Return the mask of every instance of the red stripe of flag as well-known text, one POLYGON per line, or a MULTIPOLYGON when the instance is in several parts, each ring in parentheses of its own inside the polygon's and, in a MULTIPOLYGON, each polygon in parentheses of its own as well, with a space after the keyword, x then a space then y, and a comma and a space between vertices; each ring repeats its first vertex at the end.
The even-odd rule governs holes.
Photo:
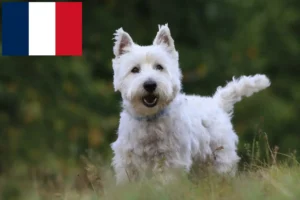
POLYGON ((61 56, 82 56, 82 2, 56 2, 56 55, 61 56))

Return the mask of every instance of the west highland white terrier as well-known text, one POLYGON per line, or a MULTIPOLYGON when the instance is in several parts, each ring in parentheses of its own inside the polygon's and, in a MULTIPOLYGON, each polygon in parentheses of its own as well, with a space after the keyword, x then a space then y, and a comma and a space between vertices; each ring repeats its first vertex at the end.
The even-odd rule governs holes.
POLYGON ((129 34, 121 28, 115 32, 115 42, 113 50, 115 57, 112 61, 114 74, 114 89, 121 92, 123 110, 120 115, 120 121, 117 140, 111 145, 114 155, 112 164, 116 174, 117 184, 135 180, 140 180, 149 174, 158 175, 166 182, 177 176, 171 170, 181 169, 187 172, 191 169, 192 163, 202 163, 211 162, 216 173, 235 175, 237 168, 237 164, 240 159, 236 152, 238 139, 231 122, 234 104, 242 99, 270 86, 270 81, 265 75, 243 76, 238 79, 234 79, 224 87, 219 87, 212 97, 205 97, 185 94, 181 92, 181 82, 182 76, 178 61, 180 56, 176 50, 167 24, 160 26, 152 45, 148 46, 142 46, 135 44, 129 34))

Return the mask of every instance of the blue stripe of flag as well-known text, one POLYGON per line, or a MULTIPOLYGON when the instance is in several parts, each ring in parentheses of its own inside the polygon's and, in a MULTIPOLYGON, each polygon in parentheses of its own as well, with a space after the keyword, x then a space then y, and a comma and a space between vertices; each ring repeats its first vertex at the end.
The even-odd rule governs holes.
POLYGON ((29 6, 28 2, 3 2, 2 5, 2 54, 5 56, 25 56, 29 54, 29 6))

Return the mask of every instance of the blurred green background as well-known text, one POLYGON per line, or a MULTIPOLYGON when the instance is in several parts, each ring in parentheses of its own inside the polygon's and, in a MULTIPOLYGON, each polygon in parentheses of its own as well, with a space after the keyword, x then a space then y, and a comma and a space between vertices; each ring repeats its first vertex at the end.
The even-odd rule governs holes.
POLYGON ((180 55, 180 64, 184 75, 183 82, 184 92, 205 95, 213 94, 217 86, 223 85, 234 76, 265 73, 272 81, 271 87, 236 105, 233 122, 240 139, 239 151, 241 156, 245 156, 244 143, 251 143, 255 135, 262 131, 268 134, 270 146, 278 145, 281 152, 299 151, 300 137, 299 129, 300 107, 300 0, 225 0, 221 1, 213 0, 148 0, 131 0, 123 1, 111 0, 93 1, 83 1, 83 57, 0 57, 0 171, 4 172, 16 163, 24 163, 28 165, 36 165, 53 159, 60 163, 77 161, 80 155, 85 154, 87 149, 92 149, 106 159, 111 157, 110 143, 115 140, 121 101, 120 95, 114 92, 112 84, 113 32, 121 26, 130 34, 136 43, 145 45, 151 44, 158 29, 158 24, 168 23, 178 51, 180 55))

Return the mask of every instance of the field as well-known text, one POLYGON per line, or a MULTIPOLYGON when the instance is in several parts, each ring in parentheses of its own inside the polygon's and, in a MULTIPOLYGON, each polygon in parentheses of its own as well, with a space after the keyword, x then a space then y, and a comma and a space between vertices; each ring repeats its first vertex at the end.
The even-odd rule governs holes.
POLYGON ((138 183, 132 183, 122 186, 115 186, 113 173, 109 165, 104 164, 96 153, 90 151, 85 157, 81 157, 81 165, 76 164, 72 161, 65 161, 63 166, 55 157, 49 157, 48 162, 40 166, 31 167, 20 163, 16 163, 9 173, 2 174, 0 178, 0 199, 8 200, 13 199, 36 200, 51 200, 55 199, 72 200, 116 199, 117 200, 183 200, 187 199, 191 200, 206 199, 228 199, 232 200, 249 199, 270 199, 274 200, 291 199, 300 199, 300 166, 294 154, 287 155, 279 153, 277 148, 269 149, 266 153, 270 159, 262 161, 257 157, 260 150, 253 145, 252 153, 249 148, 250 156, 250 161, 241 165, 238 175, 233 178, 217 176, 208 172, 200 176, 193 172, 188 176, 182 176, 180 180, 164 186, 159 184, 153 180, 150 180, 138 183), (280 162, 278 158, 282 158, 280 162))

